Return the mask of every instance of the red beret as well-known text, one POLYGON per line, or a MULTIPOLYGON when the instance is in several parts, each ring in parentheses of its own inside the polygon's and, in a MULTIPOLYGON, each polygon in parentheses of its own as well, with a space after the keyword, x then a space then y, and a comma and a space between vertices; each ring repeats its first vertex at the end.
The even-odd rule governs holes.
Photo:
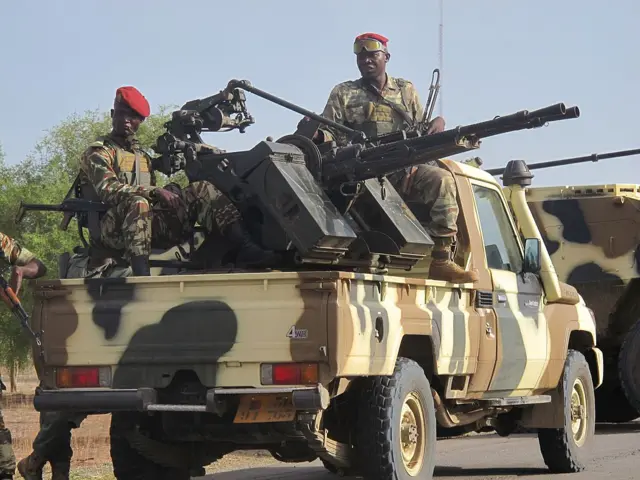
POLYGON ((383 45, 387 46, 388 39, 382 35, 374 33, 364 33, 356 37, 356 41, 364 39, 372 39, 380 41, 383 45))
POLYGON ((133 86, 124 86, 117 89, 115 101, 123 102, 139 114, 145 118, 150 115, 150 107, 148 102, 144 96, 133 86))

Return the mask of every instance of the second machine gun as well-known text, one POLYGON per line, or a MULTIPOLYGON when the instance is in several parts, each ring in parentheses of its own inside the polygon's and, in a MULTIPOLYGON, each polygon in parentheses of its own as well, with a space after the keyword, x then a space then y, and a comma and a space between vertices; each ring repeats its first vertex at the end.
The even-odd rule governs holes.
MULTIPOLYGON (((153 160, 154 168, 168 175, 183 169, 190 181, 206 180, 212 183, 234 203, 241 212, 255 240, 263 246, 282 254, 282 269, 300 269, 306 264, 324 264, 326 268, 382 270, 391 267, 410 268, 431 251, 433 241, 385 176, 409 167, 479 148, 481 139, 514 131, 540 127, 549 122, 580 117, 578 107, 567 108, 561 102, 532 112, 526 110, 474 124, 456 127, 437 134, 423 136, 421 127, 372 138, 256 88, 246 81, 232 80, 222 92, 208 99, 191 101, 175 113, 154 148, 161 156, 153 160), (316 122, 302 134, 285 135, 276 141, 262 141, 248 151, 225 152, 205 144, 200 134, 207 129, 202 117, 207 117, 209 109, 216 108, 216 98, 224 98, 231 103, 242 89, 301 114, 316 122), (317 146, 311 139, 320 123, 346 134, 351 140, 347 146, 337 147, 332 141, 317 146)), ((246 121, 240 126, 231 128, 244 128, 250 123, 246 121)))

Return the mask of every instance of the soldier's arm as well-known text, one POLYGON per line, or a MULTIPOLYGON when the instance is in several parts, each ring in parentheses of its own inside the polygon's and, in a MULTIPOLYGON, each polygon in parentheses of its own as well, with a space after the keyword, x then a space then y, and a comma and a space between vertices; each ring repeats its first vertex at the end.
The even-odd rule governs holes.
POLYGON ((21 289, 22 278, 33 279, 39 278, 46 274, 47 269, 43 263, 30 251, 26 248, 22 246, 14 239, 0 231, 0 242, 1 254, 5 261, 13 266, 12 272, 9 284, 17 295, 21 289))
POLYGON ((417 90, 412 82, 407 81, 406 91, 408 97, 406 100, 408 105, 409 113, 415 123, 421 121, 424 111, 417 90))
POLYGON ((80 163, 80 169, 84 172, 91 183, 94 187, 101 201, 109 205, 114 206, 133 196, 140 196, 149 200, 153 200, 154 192, 158 187, 147 187, 139 185, 129 185, 122 182, 118 179, 112 165, 112 159, 110 154, 105 147, 89 148, 82 156, 80 163))
MULTIPOLYGON (((343 125, 345 124, 344 103, 342 98, 340 85, 336 85, 331 91, 323 111, 322 116, 339 124, 343 125)), ((334 140, 338 146, 345 145, 349 139, 344 133, 340 132, 329 126, 323 124, 318 129, 318 134, 324 137, 319 140, 326 142, 334 140)))

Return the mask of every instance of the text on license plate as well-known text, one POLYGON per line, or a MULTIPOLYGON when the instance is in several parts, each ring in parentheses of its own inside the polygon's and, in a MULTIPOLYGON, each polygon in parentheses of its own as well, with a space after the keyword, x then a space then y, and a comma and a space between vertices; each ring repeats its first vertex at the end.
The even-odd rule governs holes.
POLYGON ((233 423, 259 423, 292 421, 295 417, 296 411, 292 403, 291 394, 260 394, 258 395, 243 395, 240 400, 239 406, 233 423))

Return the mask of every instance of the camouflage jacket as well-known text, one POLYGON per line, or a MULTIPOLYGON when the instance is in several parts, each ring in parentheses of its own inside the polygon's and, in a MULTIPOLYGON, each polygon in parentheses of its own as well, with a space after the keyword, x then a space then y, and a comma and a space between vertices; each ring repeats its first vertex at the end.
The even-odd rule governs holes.
POLYGON ((31 261, 36 258, 34 254, 27 249, 23 247, 14 239, 4 233, 0 232, 1 253, 4 261, 16 266, 23 266, 27 264, 31 261))
POLYGON ((130 147, 125 146, 111 134, 97 139, 82 154, 80 162, 79 182, 85 198, 101 201, 106 204, 114 206, 131 196, 140 196, 150 200, 154 197, 152 191, 156 188, 156 178, 151 166, 151 158, 139 146, 136 139, 130 147))
MULTIPOLYGON (((409 127, 403 117, 385 102, 391 102, 407 114, 411 121, 415 123, 421 119, 423 111, 418 94, 412 82, 399 78, 388 76, 386 85, 381 93, 382 98, 369 90, 362 79, 344 82, 337 85, 332 89, 322 115, 338 123, 363 132, 369 137, 385 134, 409 127)), ((347 136, 323 124, 319 129, 324 135, 325 141, 335 141, 338 146, 344 145, 348 140, 347 136)))

